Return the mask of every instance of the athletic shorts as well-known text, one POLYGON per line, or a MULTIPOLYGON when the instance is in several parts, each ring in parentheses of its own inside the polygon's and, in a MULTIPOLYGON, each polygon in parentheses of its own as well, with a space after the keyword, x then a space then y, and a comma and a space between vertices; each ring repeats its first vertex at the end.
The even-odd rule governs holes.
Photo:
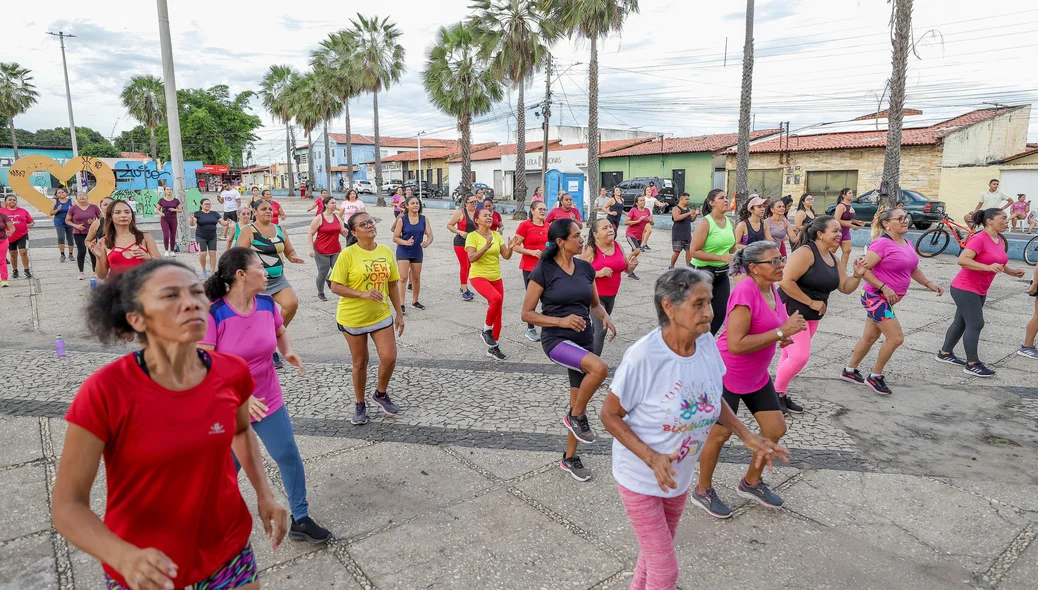
POLYGON ((593 353, 590 351, 591 343, 586 348, 570 340, 560 340, 549 338, 545 340, 542 332, 542 347, 551 361, 567 369, 571 388, 579 388, 585 375, 580 368, 580 363, 585 356, 593 353))
POLYGON ((15 240, 9 242, 9 247, 10 251, 27 250, 28 233, 15 240))
POLYGON ((207 238, 200 238, 196 236, 196 241, 201 252, 208 252, 206 251, 217 252, 217 237, 207 238))
POLYGON ((743 394, 738 394, 731 392, 726 388, 723 388, 722 397, 735 414, 738 412, 740 401, 744 403, 748 410, 753 414, 763 411, 781 411, 778 395, 770 378, 768 382, 760 389, 754 392, 743 394))
POLYGON ((672 248, 673 252, 679 252, 688 250, 690 246, 690 240, 680 240, 676 241, 672 241, 672 248))
POLYGON ((641 239, 640 241, 630 236, 625 236, 628 243, 632 250, 641 249, 642 245, 641 239))
MULTIPOLYGON (((228 561, 217 571, 204 580, 191 586, 195 590, 219 590, 239 588, 256 581, 259 577, 254 553, 251 544, 247 544, 243 550, 228 561)), ((129 587, 120 584, 106 574, 105 577, 107 590, 130 590, 129 587)))
POLYGON ((876 323, 880 323, 896 318, 894 311, 883 295, 872 293, 863 289, 861 292, 861 303, 866 312, 869 319, 876 323))
POLYGON ((237 223, 238 219, 238 214, 237 210, 233 211, 225 211, 223 214, 223 220, 232 220, 237 223))
POLYGON ((357 328, 347 327, 337 323, 339 331, 352 336, 361 336, 374 333, 384 329, 392 327, 394 324, 394 317, 390 316, 383 320, 367 326, 357 328))
POLYGON ((265 294, 272 296, 283 290, 291 288, 291 285, 283 273, 282 275, 276 278, 272 278, 268 276, 267 285, 264 291, 265 294))
POLYGON ((412 264, 423 264, 424 254, 422 257, 412 258, 397 258, 397 261, 404 261, 408 262, 412 264))

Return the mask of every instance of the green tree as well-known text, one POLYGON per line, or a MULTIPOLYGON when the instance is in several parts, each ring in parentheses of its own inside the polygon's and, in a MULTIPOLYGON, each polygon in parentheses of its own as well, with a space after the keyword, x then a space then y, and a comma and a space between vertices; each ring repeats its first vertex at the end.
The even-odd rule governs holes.
MULTIPOLYGON (((117 137, 113 141, 114 146, 122 152, 133 152, 138 153, 146 147, 150 140, 150 130, 142 125, 138 125, 131 129, 124 131, 117 137)), ((169 158, 168 137, 167 128, 163 125, 156 127, 157 145, 157 156, 165 160, 169 158)))
POLYGON ((373 120, 375 160, 375 182, 379 206, 386 206, 382 188, 381 149, 379 126, 378 101, 378 92, 389 89, 392 83, 398 82, 405 69, 404 58, 405 50, 398 40, 403 33, 387 18, 380 20, 376 17, 367 18, 359 14, 356 20, 351 19, 356 46, 355 51, 355 67, 356 81, 359 89, 373 93, 373 120))
POLYGON ((484 57, 472 26, 464 22, 440 28, 423 73, 423 82, 432 104, 445 113, 457 117, 461 140, 462 163, 460 184, 462 195, 472 194, 471 165, 471 124, 474 116, 483 115, 490 111, 494 103, 502 98, 502 87, 489 60, 484 57))
MULTIPOLYGON (((290 109, 289 95, 288 90, 299 75, 294 69, 287 65, 272 65, 262 79, 259 93, 264 107, 275 119, 284 123, 286 127, 286 162, 290 165, 292 161, 291 121, 294 117, 290 109)), ((290 168, 288 176, 289 188, 289 196, 295 196, 295 180, 290 168)))
POLYGON ((544 0, 544 6, 550 20, 559 23, 568 35, 586 39, 590 42, 590 56, 588 70, 589 85, 588 146, 588 187, 587 194, 593 197, 597 194, 600 181, 598 157, 599 152, 598 111, 598 40, 614 32, 620 32, 628 15, 639 12, 638 0, 544 0))
MULTIPOLYGON (((37 146, 62 146, 71 148, 71 135, 69 127, 59 127, 51 129, 40 129, 35 132, 32 137, 31 144, 37 146)), ((77 144, 83 146, 94 143, 103 143, 109 140, 99 132, 88 127, 76 127, 77 144)))
POLYGON ((341 30, 336 33, 329 34, 328 38, 321 41, 321 48, 311 55, 311 65, 325 74, 321 77, 322 83, 329 86, 342 103, 345 121, 346 149, 348 188, 353 189, 353 165, 351 119, 349 109, 349 100, 360 93, 356 76, 356 39, 350 31, 341 30))
POLYGON ((475 13, 471 20, 486 58, 490 59, 496 76, 518 90, 517 105, 517 149, 515 179, 516 219, 526 218, 523 206, 527 194, 526 173, 525 101, 524 96, 525 86, 536 71, 543 65, 548 53, 550 44, 557 39, 559 33, 553 22, 545 18, 540 8, 541 0, 476 0, 471 6, 475 13))
POLYGON ((155 130, 165 119, 165 99, 163 82, 157 77, 149 75, 138 75, 132 77, 121 93, 121 101, 131 116, 149 129, 150 137, 150 152, 152 159, 157 159, 157 148, 155 130))
POLYGON ((98 158, 117 158, 121 157, 121 152, 110 143, 106 142, 92 143, 87 145, 78 151, 80 155, 98 158))
POLYGON ((18 63, 10 62, 0 64, 0 115, 4 116, 7 120, 10 131, 14 160, 19 158, 18 146, 14 120, 15 116, 22 114, 36 103, 39 95, 32 83, 33 78, 30 70, 21 67, 18 63))

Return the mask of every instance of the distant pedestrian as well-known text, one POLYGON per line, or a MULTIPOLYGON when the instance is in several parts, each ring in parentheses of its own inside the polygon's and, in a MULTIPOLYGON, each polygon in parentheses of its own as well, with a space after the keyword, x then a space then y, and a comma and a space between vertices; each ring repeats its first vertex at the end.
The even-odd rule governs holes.
POLYGON ((1027 358, 1038 360, 1038 348, 1035 347, 1035 340, 1038 335, 1038 266, 1036 266, 1032 277, 1032 280, 1027 292, 1034 300, 1034 312, 1026 326, 1024 342, 1016 353, 1027 358))
POLYGON ((19 278, 19 269, 18 262, 21 261, 21 267, 25 274, 25 278, 29 279, 33 278, 29 265, 28 250, 28 233, 30 228, 34 227, 34 219, 28 211, 18 206, 18 196, 12 193, 5 196, 3 213, 11 219, 13 224, 13 231, 8 237, 10 262, 12 269, 11 278, 19 278))
MULTIPOLYGON (((402 287, 406 285, 410 287, 412 294, 412 307, 421 310, 426 308, 419 300, 421 285, 421 273, 423 265, 425 248, 429 247, 433 240, 432 227, 423 213, 423 205, 417 196, 412 195, 404 200, 404 213, 397 218, 393 225, 393 238, 396 245, 396 260, 401 279, 398 284, 402 287)), ((401 313, 404 312, 405 292, 400 291, 401 313)))
POLYGON ((503 324, 503 310, 504 288, 501 271, 500 258, 511 259, 512 247, 517 242, 514 237, 509 243, 505 243, 501 235, 491 229, 492 219, 492 211, 485 209, 478 209, 475 216, 476 230, 468 232, 465 242, 465 250, 471 266, 470 275, 471 284, 476 291, 487 300, 488 306, 484 327, 479 332, 484 344, 488 347, 486 355, 496 360, 505 360, 505 356, 500 349, 499 341, 503 324))
POLYGON ((672 230, 671 235, 673 252, 671 257, 670 268, 674 268, 680 254, 684 251, 686 267, 691 265, 691 252, 690 248, 692 235, 692 224, 696 221, 699 211, 689 206, 690 195, 684 191, 679 197, 678 204, 671 210, 672 222, 672 230))
POLYGON ((966 215, 966 221, 971 227, 978 226, 982 226, 980 222, 974 218, 975 214, 980 211, 993 208, 1004 210, 1011 206, 1012 200, 1009 196, 999 191, 1000 183, 999 179, 990 179, 988 186, 988 190, 982 193, 979 198, 974 210, 966 215))
POLYGON ((845 188, 840 191, 836 208, 833 217, 839 221, 842 227, 842 231, 840 248, 842 253, 841 258, 841 266, 845 271, 849 262, 852 246, 851 229, 865 227, 865 221, 857 220, 854 208, 853 209, 852 202, 855 197, 855 191, 849 188, 845 188))
POLYGON ((342 248, 339 237, 347 235, 345 228, 337 213, 337 207, 336 200, 330 196, 326 196, 316 202, 322 205, 321 213, 313 219, 308 230, 308 241, 310 257, 315 259, 318 271, 316 278, 317 295, 319 300, 326 302, 325 287, 330 271, 334 267, 342 248))
POLYGON ((160 216, 160 220, 164 246, 164 251, 163 256, 168 257, 175 256, 177 231, 177 215, 183 212, 183 206, 180 200, 176 198, 172 187, 167 185, 164 188, 163 194, 156 204, 155 213, 160 216))
POLYGON ((567 218, 573 221, 582 229, 583 225, 580 208, 575 205, 572 196, 568 193, 564 191, 560 191, 557 206, 549 212, 546 218, 546 223, 550 224, 557 219, 562 219, 567 218))
POLYGON ((233 224, 237 222, 237 214, 241 197, 240 193, 232 186, 229 183, 219 195, 223 205, 223 220, 229 222, 224 224, 224 232, 219 239, 226 239, 233 224))
MULTIPOLYGON (((516 229, 514 251, 521 254, 520 267, 524 282, 524 287, 528 289, 530 274, 540 261, 540 255, 547 246, 549 225, 545 221, 547 210, 543 201, 530 203, 530 219, 522 221, 516 229)), ((528 322, 525 337, 532 342, 540 342, 540 337, 534 324, 528 322)))
POLYGON ((53 217, 53 225, 56 231, 60 256, 60 262, 64 262, 72 257, 72 252, 74 244, 73 229, 66 221, 72 202, 69 197, 67 189, 58 187, 55 192, 55 198, 54 207, 47 213, 53 217), (68 257, 66 257, 66 244, 68 248, 68 257))

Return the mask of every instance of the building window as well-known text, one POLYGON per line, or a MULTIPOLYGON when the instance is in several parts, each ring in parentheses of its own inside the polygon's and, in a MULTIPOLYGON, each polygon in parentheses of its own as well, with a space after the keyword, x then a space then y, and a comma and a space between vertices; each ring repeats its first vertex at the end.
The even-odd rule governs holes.
MULTIPOLYGON (((748 190, 750 194, 759 194, 764 198, 774 201, 781 198, 783 170, 779 169, 752 169, 748 171, 748 190)), ((732 169, 728 171, 728 187, 727 191, 730 197, 736 193, 736 170, 732 169)))
POLYGON ((858 170, 848 171, 807 171, 807 192, 817 199, 823 199, 825 206, 837 202, 840 191, 845 188, 851 188, 857 192, 858 176, 858 170))
POLYGON ((387 149, 380 149, 380 156, 383 157, 388 157, 389 155, 389 150, 387 149))

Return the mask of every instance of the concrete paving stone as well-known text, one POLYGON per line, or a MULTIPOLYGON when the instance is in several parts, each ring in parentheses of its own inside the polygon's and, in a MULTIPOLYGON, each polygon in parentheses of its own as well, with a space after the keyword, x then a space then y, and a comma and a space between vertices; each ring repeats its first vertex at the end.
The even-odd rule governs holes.
POLYGON ((42 458, 43 454, 40 434, 39 419, 32 417, 0 417, 0 443, 5 451, 0 456, 0 468, 24 463, 42 458))
POLYGON ((1028 548, 1022 553, 997 587, 1002 590, 1033 590, 1038 579, 1038 542, 1032 541, 1028 548))
MULTIPOLYGON (((239 476, 239 488, 252 516, 252 527, 253 531, 250 539, 259 569, 264 569, 275 566, 307 554, 325 549, 324 545, 312 545, 306 542, 294 541, 290 540, 287 535, 277 550, 272 549, 271 541, 267 540, 258 512, 255 492, 243 471, 239 476)), ((291 517, 290 508, 279 478, 275 478, 275 482, 271 486, 277 502, 287 509, 291 517)), ((314 510, 311 503, 311 515, 320 524, 327 527, 326 519, 321 518, 321 512, 314 510)))
POLYGON ((314 458, 327 454, 358 448, 367 444, 361 440, 336 437, 311 436, 303 435, 296 435, 296 440, 301 456, 305 462, 314 458))
POLYGON ((50 510, 47 501, 47 485, 45 469, 42 465, 29 465, 0 471, 0 542, 9 540, 39 531, 51 529, 50 510))
POLYGON ((51 535, 41 534, 0 544, 0 590, 50 590, 58 588, 57 570, 51 535))
POLYGON ((558 454, 546 452, 485 449, 470 447, 451 447, 452 450, 463 458, 488 471, 499 478, 507 480, 513 479, 558 461, 560 457, 558 454))
POLYGON ((78 590, 106 590, 107 586, 104 575, 104 571, 100 561, 86 553, 74 547, 70 546, 70 560, 72 568, 72 575, 74 582, 74 587, 78 590))
POLYGON ((946 484, 980 496, 994 506, 1004 505, 1025 513, 1031 513, 1031 517, 1038 522, 1038 496, 1035 492, 1034 486, 992 481, 964 479, 949 479, 946 484))
POLYGON ((620 569, 620 562, 503 490, 496 490, 490 493, 444 509, 434 511, 402 525, 362 540, 349 547, 351 554, 376 587, 391 588, 441 587, 468 588, 587 588, 620 569))
POLYGON ((63 418, 49 418, 49 427, 51 435, 52 446, 55 456, 61 456, 64 446, 64 442, 68 424, 63 418))
MULTIPOLYGON (((973 385, 989 386, 1029 387, 1033 388, 1038 387, 1038 366, 1016 368, 995 365, 996 375, 994 378, 978 378, 973 381, 973 385)), ((1035 361, 1019 357, 1015 357, 1035 365, 1035 361)))
POLYGON ((279 589, 332 588, 347 590, 362 588, 330 550, 326 550, 308 554, 287 566, 278 568, 274 571, 260 571, 260 587, 279 589))

